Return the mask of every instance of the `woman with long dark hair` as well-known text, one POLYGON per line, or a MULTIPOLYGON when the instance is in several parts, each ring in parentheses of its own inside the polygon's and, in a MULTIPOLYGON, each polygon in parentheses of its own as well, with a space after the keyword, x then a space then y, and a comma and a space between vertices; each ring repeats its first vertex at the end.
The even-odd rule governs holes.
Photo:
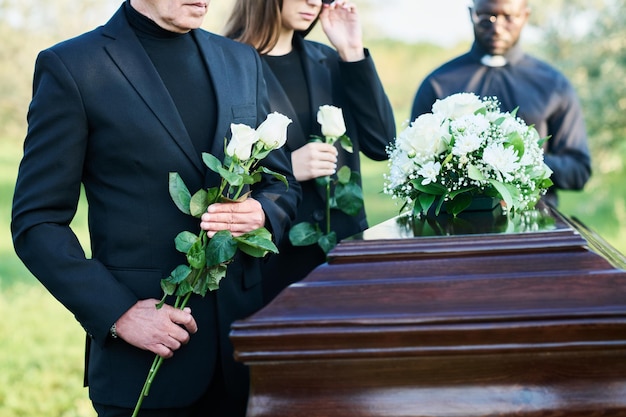
MULTIPOLYGON (((294 175, 301 185, 303 197, 295 224, 302 222, 317 223, 323 231, 326 221, 326 195, 324 187, 316 184, 315 178, 331 175, 344 165, 360 173, 359 152, 374 160, 387 159, 385 148, 395 136, 395 123, 391 105, 386 95, 368 50, 363 47, 362 32, 359 15, 353 2, 338 0, 328 4, 326 0, 236 0, 225 30, 226 36, 255 47, 262 58, 265 78, 269 93, 271 110, 285 114, 294 121, 288 128, 288 139, 285 148, 291 158, 294 175), (312 135, 321 136, 321 128, 315 117, 321 105, 331 105, 342 109, 348 136, 353 143, 353 152, 349 153, 339 146, 310 141, 312 135), (318 20, 331 46, 304 39, 318 20)), ((265 266, 263 280, 265 303, 269 301, 288 285, 303 278, 313 269, 325 261, 325 253, 316 245, 294 247, 286 237, 277 254, 271 257, 265 266)), ((330 215, 331 229, 337 234, 337 241, 364 230, 367 226, 365 211, 361 210, 355 217, 334 209, 330 215)))

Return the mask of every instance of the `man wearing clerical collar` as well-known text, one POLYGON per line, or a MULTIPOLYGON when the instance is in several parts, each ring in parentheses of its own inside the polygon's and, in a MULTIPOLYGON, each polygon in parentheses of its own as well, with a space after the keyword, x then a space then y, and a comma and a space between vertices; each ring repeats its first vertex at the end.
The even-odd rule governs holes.
POLYGON ((499 100, 503 111, 510 112, 519 107, 517 114, 529 125, 534 125, 542 137, 550 136, 545 145, 545 162, 553 171, 552 179, 554 184, 544 199, 550 204, 557 206, 556 189, 581 190, 591 176, 591 163, 583 114, 574 88, 564 75, 549 64, 525 53, 519 44, 523 28, 527 23, 531 12, 527 0, 474 0, 469 9, 469 16, 473 25, 474 41, 470 51, 445 63, 428 75, 421 84, 415 96, 411 113, 411 121, 422 114, 430 112, 435 101, 458 92, 472 92, 481 96, 496 96, 499 100))

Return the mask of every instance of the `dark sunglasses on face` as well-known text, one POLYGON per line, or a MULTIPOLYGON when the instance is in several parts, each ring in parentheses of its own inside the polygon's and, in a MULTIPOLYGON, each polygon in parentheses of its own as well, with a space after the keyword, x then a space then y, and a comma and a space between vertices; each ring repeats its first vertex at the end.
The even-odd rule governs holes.
POLYGON ((322 0, 322 3, 325 4, 330 4, 335 0, 322 0))

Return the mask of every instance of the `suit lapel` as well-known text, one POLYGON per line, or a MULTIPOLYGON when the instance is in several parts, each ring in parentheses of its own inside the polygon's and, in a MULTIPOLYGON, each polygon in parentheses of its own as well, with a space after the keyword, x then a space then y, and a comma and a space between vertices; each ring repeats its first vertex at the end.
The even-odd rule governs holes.
POLYGON ((144 49, 125 19, 123 10, 121 7, 105 27, 105 35, 112 37, 114 41, 110 42, 105 48, 113 61, 159 120, 183 152, 200 172, 204 172, 203 164, 195 149, 176 107, 170 95, 144 49))
MULTIPOLYGON (((327 66, 326 61, 327 57, 305 41, 300 37, 295 37, 299 48, 303 51, 304 57, 304 70, 309 90, 311 110, 314 117, 315 117, 320 106, 325 105, 333 104, 331 72, 327 66)), ((321 134, 321 129, 317 123, 315 123, 316 129, 316 134, 321 134)))
POLYGON ((210 76, 217 99, 216 128, 212 144, 211 153, 219 159, 222 160, 224 156, 224 135, 230 135, 230 124, 233 119, 231 112, 232 105, 231 94, 237 89, 232 87, 223 51, 216 43, 210 41, 211 33, 199 31, 192 31, 201 52, 210 76))

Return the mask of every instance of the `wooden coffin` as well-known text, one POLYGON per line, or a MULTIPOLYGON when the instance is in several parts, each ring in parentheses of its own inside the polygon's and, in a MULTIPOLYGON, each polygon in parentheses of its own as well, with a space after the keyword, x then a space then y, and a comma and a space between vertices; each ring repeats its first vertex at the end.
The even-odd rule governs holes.
POLYGON ((248 417, 540 416, 626 416, 626 258, 578 222, 542 205, 537 210, 514 219, 502 215, 499 208, 492 212, 464 213, 457 219, 445 215, 413 221, 409 216, 398 216, 340 243, 331 253, 327 264, 321 265, 304 280, 287 288, 272 303, 248 319, 234 323, 231 335, 237 359, 250 366, 252 384, 248 417))

